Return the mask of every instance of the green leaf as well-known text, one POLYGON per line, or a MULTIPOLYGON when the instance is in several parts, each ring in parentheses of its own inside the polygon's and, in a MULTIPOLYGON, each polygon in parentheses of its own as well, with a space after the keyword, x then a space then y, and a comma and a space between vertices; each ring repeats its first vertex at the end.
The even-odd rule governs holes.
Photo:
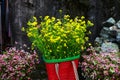
POLYGON ((112 73, 114 73, 115 72, 113 68, 111 66, 110 71, 112 73))

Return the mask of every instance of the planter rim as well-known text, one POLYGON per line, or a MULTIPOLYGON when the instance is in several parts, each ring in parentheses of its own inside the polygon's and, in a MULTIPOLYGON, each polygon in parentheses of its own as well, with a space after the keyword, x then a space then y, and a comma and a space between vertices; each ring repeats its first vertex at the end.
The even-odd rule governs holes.
POLYGON ((43 60, 47 63, 58 63, 63 62, 70 61, 80 58, 80 55, 72 57, 70 57, 63 59, 54 59, 50 60, 46 59, 43 57, 43 60))

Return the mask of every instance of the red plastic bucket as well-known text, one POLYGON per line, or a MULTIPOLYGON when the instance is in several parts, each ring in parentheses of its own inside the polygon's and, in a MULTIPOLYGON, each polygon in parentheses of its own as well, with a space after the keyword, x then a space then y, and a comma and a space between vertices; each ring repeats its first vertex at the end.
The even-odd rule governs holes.
MULTIPOLYGON (((59 64, 59 74, 60 80, 76 80, 74 71, 73 66, 71 61, 67 61, 69 62, 63 62, 59 64)), ((76 65, 76 69, 78 66, 78 60, 74 60, 74 61, 76 65)))
POLYGON ((56 75, 55 63, 44 63, 46 64, 46 68, 48 76, 48 80, 59 80, 57 74, 56 75))
MULTIPOLYGON (((48 76, 48 80, 76 80, 74 71, 72 61, 67 61, 65 62, 61 62, 57 64, 59 64, 58 71, 57 73, 56 71, 55 64, 57 63, 46 63, 46 67, 48 76), (58 76, 57 74, 58 72, 58 76)), ((75 60, 74 60, 76 67, 77 68, 78 68, 78 64, 79 60, 77 59, 75 60)))

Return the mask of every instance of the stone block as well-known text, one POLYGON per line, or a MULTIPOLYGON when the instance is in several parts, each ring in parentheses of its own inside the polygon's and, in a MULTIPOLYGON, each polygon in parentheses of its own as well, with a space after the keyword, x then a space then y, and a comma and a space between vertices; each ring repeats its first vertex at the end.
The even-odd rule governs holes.
POLYGON ((119 52, 119 47, 116 43, 106 42, 104 43, 102 43, 101 48, 102 52, 119 52))
POLYGON ((116 24, 116 25, 120 30, 120 19, 116 24))
POLYGON ((111 17, 112 18, 110 18, 104 22, 103 21, 103 26, 109 27, 114 25, 116 23, 115 19, 111 17))
POLYGON ((120 32, 118 32, 116 38, 116 40, 119 44, 120 42, 120 32))

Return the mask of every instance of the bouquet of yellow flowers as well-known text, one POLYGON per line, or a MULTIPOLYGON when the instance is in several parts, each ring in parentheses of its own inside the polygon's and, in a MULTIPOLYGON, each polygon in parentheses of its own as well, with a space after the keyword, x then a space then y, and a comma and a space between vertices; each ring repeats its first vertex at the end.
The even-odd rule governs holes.
POLYGON ((88 20, 86 21, 84 16, 80 17, 76 17, 73 19, 68 15, 64 15, 63 18, 57 18, 48 16, 42 17, 40 17, 42 21, 39 24, 38 22, 36 18, 37 17, 33 17, 33 19, 29 20, 27 24, 28 26, 27 28, 23 28, 23 32, 25 30, 27 32, 27 36, 29 37, 32 42, 32 46, 35 47, 35 46, 42 52, 43 56, 46 61, 52 59, 54 63, 55 59, 56 60, 59 62, 60 59, 63 60, 67 58, 69 61, 70 57, 72 59, 79 58, 80 56, 80 52, 85 48, 84 44, 85 46, 86 41, 88 41, 88 37, 86 37, 87 29, 89 26, 93 26, 93 22, 92 24, 91 21, 88 20))

